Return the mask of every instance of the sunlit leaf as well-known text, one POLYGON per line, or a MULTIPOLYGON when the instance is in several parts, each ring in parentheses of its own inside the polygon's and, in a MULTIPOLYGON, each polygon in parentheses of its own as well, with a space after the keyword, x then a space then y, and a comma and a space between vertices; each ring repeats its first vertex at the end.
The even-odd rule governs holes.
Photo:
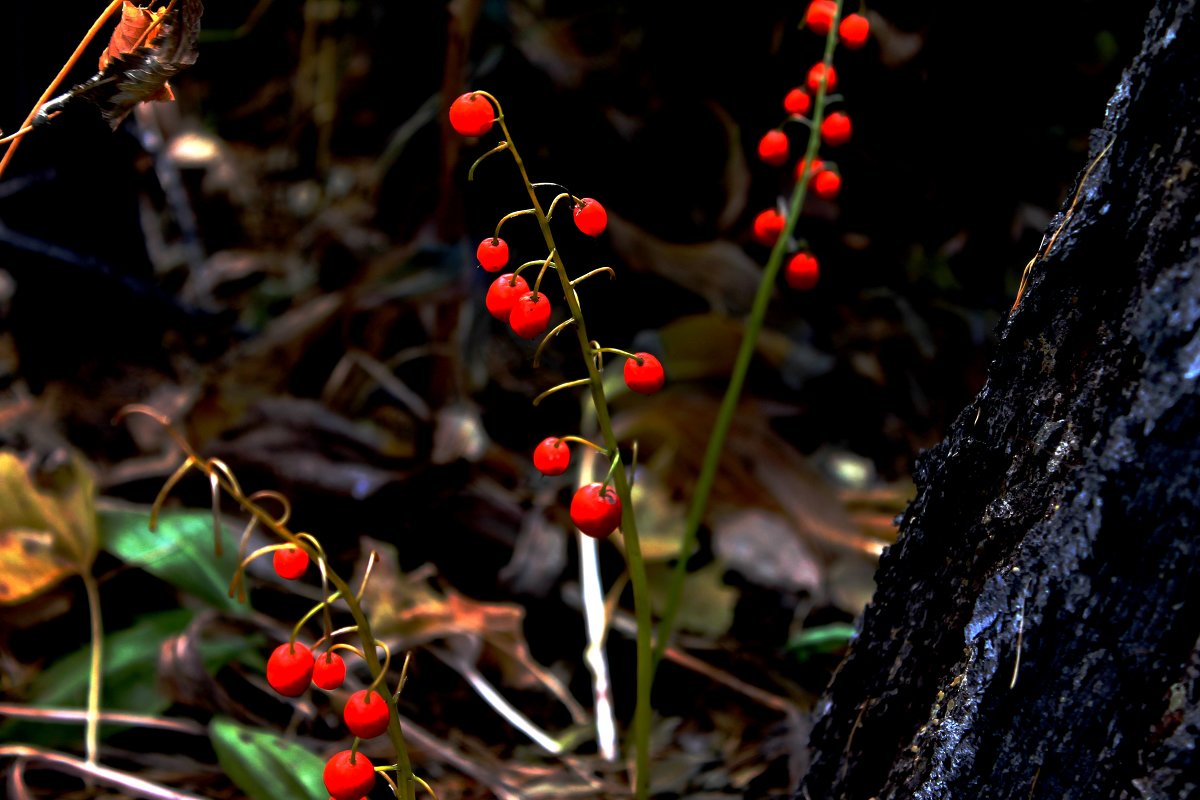
POLYGON ((222 769, 239 788, 254 800, 302 800, 307 797, 316 800, 326 800, 329 796, 324 787, 322 775, 325 764, 320 757, 294 742, 266 731, 242 726, 227 718, 217 717, 209 725, 210 738, 222 769))
POLYGON ((846 646, 854 635, 854 626, 847 623, 833 623, 831 624, 803 629, 789 639, 784 648, 798 660, 803 661, 815 655, 834 652, 846 646))
POLYGON ((237 566, 236 547, 232 546, 233 538, 226 529, 223 555, 218 557, 213 550, 212 517, 210 511, 189 511, 165 512, 159 516, 157 531, 149 531, 149 510, 137 508, 102 508, 98 515, 101 538, 104 549, 132 565, 137 566, 220 610, 232 613, 244 613, 244 607, 228 596, 228 586, 237 566))
POLYGON ((26 600, 51 587, 65 576, 90 569, 97 551, 93 481, 86 467, 78 456, 73 455, 67 465, 56 476, 53 487, 45 488, 35 483, 26 466, 13 452, 0 452, 0 604, 14 604, 26 600))
MULTIPOLYGON (((739 591, 723 582, 724 565, 714 562, 689 574, 684 586, 677 623, 680 628, 713 638, 719 637, 727 632, 733 623, 734 611, 739 595, 739 591)), ((656 564, 648 570, 651 586, 652 600, 656 613, 660 613, 665 605, 670 567, 656 564)))

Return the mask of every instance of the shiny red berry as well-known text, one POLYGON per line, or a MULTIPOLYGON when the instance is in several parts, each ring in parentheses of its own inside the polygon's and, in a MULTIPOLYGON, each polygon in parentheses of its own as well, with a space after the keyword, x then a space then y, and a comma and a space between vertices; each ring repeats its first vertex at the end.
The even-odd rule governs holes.
POLYGON ((508 321, 514 332, 522 338, 529 339, 535 338, 547 329, 552 307, 543 291, 536 295, 532 292, 526 292, 517 298, 511 310, 508 321))
POLYGON ((308 555, 305 551, 294 545, 289 545, 281 549, 274 551, 273 560, 273 568, 280 577, 289 580, 294 580, 302 576, 306 570, 310 560, 308 555))
POLYGON ((807 115, 811 108, 812 102, 812 98, 804 89, 797 87, 789 91, 785 96, 783 103, 784 108, 789 114, 801 116, 807 115))
POLYGON ((611 534, 620 524, 622 506, 619 498, 614 490, 599 483, 594 482, 581 487, 574 496, 570 508, 570 515, 574 524, 584 533, 595 538, 604 538, 611 534))
POLYGON ((818 62, 809 70, 806 80, 806 85, 814 94, 818 92, 820 87, 822 76, 824 76, 826 92, 829 93, 834 91, 837 85, 837 76, 835 68, 830 66, 827 70, 823 62, 818 62))
POLYGON ((597 201, 591 198, 582 198, 573 210, 573 215, 576 226, 580 231, 589 236, 597 237, 605 230, 607 223, 607 214, 603 206, 597 201))
POLYGON ((663 387, 665 379, 664 370, 659 360, 649 353, 641 352, 635 354, 635 358, 627 358, 624 365, 623 374, 625 382, 632 391, 643 394, 653 394, 663 387))
POLYGON ((509 255, 509 249, 507 243, 501 238, 489 238, 482 241, 477 249, 477 258, 482 268, 489 272, 496 272, 500 270, 508 263, 509 255))
POLYGON ((373 738, 382 734, 387 729, 390 718, 390 710, 387 703, 379 693, 372 690, 360 690, 351 695, 344 709, 343 716, 347 727, 352 734, 363 739, 373 738))
MULTIPOLYGON (((804 173, 806 165, 806 159, 801 159, 797 162, 795 175, 797 182, 801 179, 804 173)), ((820 173, 825 163, 820 159, 814 159, 810 171, 813 175, 820 173)))
POLYGON ((341 687, 346 674, 346 666, 344 661, 338 654, 328 650, 326 653, 316 656, 312 674, 312 683, 325 691, 331 691, 341 687))
POLYGON ((775 209, 766 209, 756 216, 753 223, 753 233, 756 241, 765 246, 770 247, 774 245, 785 227, 786 221, 785 217, 775 209))
POLYGON ((837 196, 840 190, 842 181, 839 174, 829 170, 818 173, 814 180, 814 190, 816 195, 824 199, 831 199, 837 196))
POLYGON ((314 659, 310 649, 301 643, 290 643, 285 642, 277 647, 268 659, 266 674, 268 682, 279 694, 290 697, 297 697, 307 689, 311 681, 314 668, 314 659))
POLYGON ((323 777, 326 789, 334 800, 360 800, 369 793, 375 784, 376 778, 373 765, 367 757, 360 753, 356 753, 350 750, 344 750, 331 757, 325 766, 323 777))
POLYGON ((533 462, 536 469, 544 475, 549 476, 555 476, 563 474, 568 469, 570 462, 570 450, 566 443, 555 437, 548 437, 538 444, 533 453, 533 462))
POLYGON ((812 289, 817 283, 819 276, 819 266, 817 260, 811 253, 801 252, 793 256, 786 265, 785 274, 785 280, 791 288, 798 290, 805 290, 812 289))
POLYGON ((866 17, 858 14, 850 14, 843 19, 839 26, 838 32, 842 42, 848 49, 858 49, 864 46, 869 36, 869 22, 866 17))
POLYGON ((497 319, 508 323, 512 308, 520 296, 529 292, 528 284, 522 276, 515 277, 510 273, 501 275, 490 286, 485 299, 486 306, 490 314, 497 319))
POLYGON ((852 129, 850 118, 845 113, 839 112, 833 112, 821 123, 820 130, 822 138, 827 145, 836 146, 843 144, 851 139, 852 129))
POLYGON ((837 12, 837 4, 832 0, 814 0, 806 11, 805 23, 811 30, 819 35, 827 35, 832 27, 833 19, 837 12))
POLYGON ((494 121, 494 110, 491 102, 481 95, 469 91, 457 98, 451 105, 449 112, 450 122, 455 131, 462 135, 474 137, 483 135, 492 128, 494 121))
POLYGON ((786 134, 776 129, 768 132, 759 140, 757 151, 760 159, 771 166, 781 166, 788 158, 789 143, 786 134))

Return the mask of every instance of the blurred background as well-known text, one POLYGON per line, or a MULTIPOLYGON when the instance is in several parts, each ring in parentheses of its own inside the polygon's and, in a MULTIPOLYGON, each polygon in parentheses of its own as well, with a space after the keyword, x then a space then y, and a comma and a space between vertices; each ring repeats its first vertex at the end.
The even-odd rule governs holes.
MULTIPOLYGON (((753 216, 791 194, 793 169, 764 166, 753 153, 760 135, 783 120, 782 98, 821 56, 820 38, 798 27, 806 4, 323 0, 208 1, 197 63, 172 82, 178 101, 143 106, 114 132, 91 107, 75 108, 26 139, 0 183, 0 440, 43 485, 93 475, 100 508, 97 562, 106 628, 129 663, 110 676, 106 704, 208 724, 215 717, 283 735, 322 755, 339 748, 336 699, 316 698, 299 710, 268 697, 258 676, 269 646, 320 593, 252 574, 253 615, 225 603, 129 534, 181 457, 154 425, 110 423, 123 405, 145 402, 171 418, 200 452, 226 460, 247 489, 275 489, 292 499, 294 525, 314 533, 348 575, 373 547, 382 556, 374 583, 384 632, 417 649, 401 709, 420 730, 413 757, 446 798, 616 795, 624 784, 593 742, 576 548, 566 509, 575 482, 537 476, 529 453, 544 436, 586 433, 578 399, 565 392, 533 408, 532 397, 585 371, 570 338, 554 343, 534 370, 533 347, 486 314, 482 299, 492 277, 475 266, 475 247, 501 216, 527 202, 509 158, 489 158, 468 183, 467 168, 497 137, 463 140, 445 122, 450 100, 470 88, 496 94, 533 177, 602 201, 610 213, 609 231, 595 241, 558 222, 555 232, 572 273, 611 265, 619 277, 580 287, 590 332, 606 346, 659 353, 669 376, 662 394, 629 397, 612 369, 616 427, 639 447, 638 512, 658 586, 676 550, 684 512, 767 250, 750 235, 753 216), (546 755, 470 687, 477 676, 496 684, 535 725, 569 741, 569 759, 546 755), (188 670, 164 661, 164 639, 194 654, 188 670)), ((656 789, 666 794, 704 798, 785 796, 803 769, 808 715, 870 590, 874 561, 910 497, 912 466, 983 384, 993 331, 1014 300, 1020 275, 1087 160, 1090 133, 1139 41, 1149 1, 995 5, 880 1, 865 8, 873 33, 866 47, 834 56, 854 139, 833 153, 844 183, 835 201, 809 199, 796 232, 822 263, 818 287, 803 294, 778 285, 692 567, 679 652, 662 667, 656 694, 656 789)), ((0 685, 7 703, 81 705, 83 684, 60 685, 88 638, 85 596, 77 580, 53 580, 9 590, 0 609, 0 685)), ((101 2, 7 6, 0 63, 0 128, 13 131, 103 6, 101 2)), ((207 737, 184 733, 169 755, 140 728, 115 728, 106 742, 124 770, 208 797, 247 794, 210 724, 207 737)), ((631 606, 618 538, 601 546, 601 574, 617 608, 608 644, 619 723, 633 713, 631 606)), ((0 726, 0 739, 79 749, 80 729, 23 722, 0 726)), ((535 227, 505 224, 515 263, 544 257, 535 227)), ((51 773, 28 777, 34 796, 71 796, 81 785, 51 773)), ((204 509, 209 487, 197 477, 183 480, 169 506, 204 509)), ((67 82, 89 78, 105 32, 67 82)), ((803 149, 805 130, 791 125, 794 152, 803 149)), ((171 540, 196 521, 181 512, 171 540)))

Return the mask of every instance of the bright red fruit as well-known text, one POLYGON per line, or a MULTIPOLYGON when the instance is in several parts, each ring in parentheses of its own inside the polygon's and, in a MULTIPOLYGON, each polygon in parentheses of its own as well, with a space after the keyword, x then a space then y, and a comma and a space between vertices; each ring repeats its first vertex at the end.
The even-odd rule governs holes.
POLYGON ((817 260, 811 253, 801 252, 793 256, 785 267, 785 280, 792 289, 805 290, 811 289, 816 285, 819 275, 819 266, 817 260))
POLYGON ((574 524, 584 533, 595 538, 606 538, 620 525, 622 506, 620 499, 611 487, 605 487, 600 483, 594 482, 581 487, 574 496, 570 508, 570 515, 574 524))
POLYGON ((789 91, 785 96, 783 103, 784 108, 789 114, 801 116, 805 115, 810 111, 812 103, 812 99, 810 95, 801 88, 797 87, 789 91))
POLYGON ((522 276, 515 277, 510 273, 501 275, 490 286, 486 296, 485 303, 490 315, 504 322, 508 322, 512 308, 520 296, 529 292, 528 284, 522 276))
POLYGON ((316 657, 312 675, 312 682, 321 689, 328 691, 335 690, 341 686, 346 674, 346 666, 343 659, 336 653, 329 651, 316 657))
POLYGON ((533 339, 546 330, 551 312, 550 304, 543 291, 535 295, 531 292, 526 292, 517 298, 509 315, 508 322, 516 334, 522 338, 533 339))
POLYGON ((759 142, 757 151, 761 160, 772 166, 781 166, 788 158, 789 143, 786 134, 777 130, 767 131, 759 142))
POLYGON ((816 176, 814 180, 814 190, 817 195, 824 199, 832 199, 838 195, 842 181, 839 174, 832 171, 823 171, 816 176))
POLYGON ((509 255, 509 249, 507 243, 498 237, 485 239, 477 248, 477 258, 482 268, 489 272, 496 272, 500 270, 508 263, 509 255))
POLYGON ((306 570, 310 560, 308 555, 305 551, 294 545, 289 545, 281 549, 274 551, 273 560, 273 568, 280 577, 289 580, 294 580, 302 576, 306 570))
POLYGON ((662 365, 656 357, 648 353, 640 352, 635 354, 635 358, 627 358, 624 365, 623 374, 627 386, 633 391, 643 394, 652 394, 658 391, 663 385, 665 377, 662 365))
POLYGON ((827 35, 831 28, 833 19, 837 12, 837 4, 832 0, 814 0, 806 11, 805 22, 812 31, 820 35, 827 35))
POLYGON ((566 443, 555 437, 548 437, 538 444, 533 453, 533 462, 536 469, 544 475, 549 476, 555 476, 563 474, 568 468, 570 463, 570 450, 566 443))
POLYGON ((344 720, 351 733, 360 738, 367 739, 381 735, 387 729, 390 718, 390 710, 387 703, 379 693, 372 690, 360 690, 351 695, 344 709, 344 720))
POLYGON ((574 207, 573 214, 576 227, 587 236, 597 237, 605 230, 607 223, 607 213, 599 202, 591 198, 582 198, 579 203, 574 207))
POLYGON ((333 800, 359 800, 369 793, 374 786, 376 779, 373 765, 367 757, 360 753, 356 753, 350 750, 344 750, 331 757, 325 766, 323 777, 325 786, 333 800))
POLYGON ((785 227, 786 219, 777 209, 766 209, 756 216, 753 223, 753 231, 755 239, 761 244, 768 247, 773 246, 785 227))
POLYGON ((834 112, 823 121, 820 127, 820 132, 825 143, 834 146, 843 144, 851 139, 852 128, 850 118, 842 112, 834 112))
POLYGON ((310 649, 301 643, 290 643, 285 642, 277 647, 268 659, 266 674, 268 682, 279 694, 290 697, 297 697, 307 689, 311 681, 314 668, 314 659, 310 649))
POLYGON ((455 131, 464 136, 480 136, 486 133, 492 128, 494 121, 494 110, 492 104, 485 97, 469 91, 457 98, 451 105, 449 112, 450 122, 455 131))
POLYGON ((825 79, 826 89, 827 93, 833 92, 837 85, 837 76, 835 68, 830 66, 827 70, 823 62, 819 62, 810 69, 807 75, 806 84, 811 91, 815 94, 819 91, 822 75, 825 79))
POLYGON ((839 26, 839 35, 844 45, 850 49, 859 49, 865 44, 869 36, 869 22, 866 17, 858 14, 850 14, 843 19, 839 26))
MULTIPOLYGON (((797 162, 795 175, 797 182, 801 179, 805 170, 806 163, 806 159, 801 159, 797 162)), ((822 159, 814 159, 811 168, 811 173, 815 175, 820 173, 824 165, 822 159)))

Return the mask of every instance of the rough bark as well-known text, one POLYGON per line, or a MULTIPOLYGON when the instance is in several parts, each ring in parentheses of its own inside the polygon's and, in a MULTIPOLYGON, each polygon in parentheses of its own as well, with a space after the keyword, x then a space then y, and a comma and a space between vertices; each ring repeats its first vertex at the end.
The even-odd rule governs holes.
POLYGON ((1115 90, 1076 191, 1052 225, 1019 307, 1003 325, 987 383, 941 444, 922 456, 917 468, 918 495, 904 516, 899 541, 881 558, 876 595, 822 706, 811 742, 814 762, 796 797, 810 800, 888 798, 1181 798, 1200 794, 1200 398, 1200 31, 1196 0, 1159 0, 1148 21, 1144 46, 1115 90))

